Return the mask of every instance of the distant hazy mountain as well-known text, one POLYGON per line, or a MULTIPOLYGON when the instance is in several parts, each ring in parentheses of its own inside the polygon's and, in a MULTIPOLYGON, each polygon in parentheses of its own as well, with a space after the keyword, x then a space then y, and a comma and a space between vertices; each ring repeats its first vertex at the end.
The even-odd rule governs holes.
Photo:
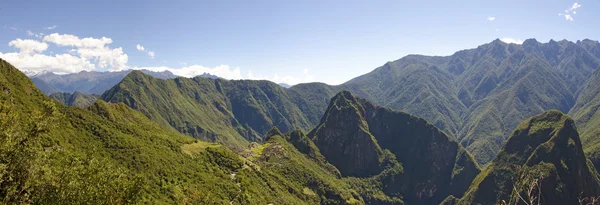
MULTIPOLYGON (((43 72, 35 75, 29 76, 39 89, 43 91, 47 95, 58 92, 70 93, 79 92, 86 94, 101 94, 115 85, 123 79, 126 75, 133 70, 125 70, 127 71, 109 72, 83 71, 77 73, 60 75, 49 72, 43 72)), ((176 76, 172 73, 170 71, 156 72, 145 70, 141 71, 155 77, 163 79, 175 78, 176 76)))
POLYGON ((279 85, 285 88, 289 88, 293 86, 290 85, 285 83, 279 83, 279 85))
POLYGON ((204 73, 202 74, 197 76, 197 77, 208 78, 212 79, 216 79, 221 78, 215 75, 213 75, 209 73, 204 73))

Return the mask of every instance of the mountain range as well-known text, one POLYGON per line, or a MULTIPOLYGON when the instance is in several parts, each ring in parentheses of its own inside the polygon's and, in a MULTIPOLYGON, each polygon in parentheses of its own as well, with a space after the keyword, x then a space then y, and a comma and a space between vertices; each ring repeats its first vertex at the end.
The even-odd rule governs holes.
MULTIPOLYGON (((596 170, 600 163, 599 125, 600 75, 600 43, 591 40, 538 42, 529 38, 522 45, 505 43, 499 40, 447 56, 410 55, 384 65, 338 86, 316 83, 300 84, 287 88, 269 81, 239 80, 199 77, 158 78, 141 71, 130 71, 99 96, 75 90, 45 96, 35 85, 44 90, 57 90, 54 84, 34 77, 30 79, 6 62, 2 60, 2 115, 15 117, 20 124, 0 123, 5 137, 30 135, 41 140, 27 152, 51 154, 23 155, 40 157, 26 161, 28 166, 50 171, 38 178, 21 176, 29 186, 28 201, 51 203, 72 195, 51 192, 71 193, 83 187, 66 186, 87 179, 91 166, 82 166, 81 170, 66 168, 73 165, 73 156, 84 156, 83 164, 101 160, 109 168, 133 177, 115 178, 108 172, 98 172, 113 180, 99 182, 86 193, 100 195, 118 187, 125 188, 114 199, 150 203, 168 203, 305 204, 572 204, 600 196, 600 179, 596 170), (37 127, 48 126, 47 132, 19 131, 19 127, 37 127), (40 113, 49 117, 35 118, 40 113)), ((2 177, 12 180, 22 165, 6 159, 0 168, 8 171, 2 177)), ((11 190, 9 181, 0 183, 0 191, 11 190)), ((26 152, 11 150, 3 146, 0 154, 26 152)), ((70 201, 82 200, 90 196, 79 195, 70 201)))
MULTIPOLYGON (((70 93, 79 92, 85 94, 95 94, 100 95, 122 80, 126 75, 133 71, 131 70, 124 70, 126 71, 107 72, 87 71, 83 71, 76 73, 60 75, 50 72, 43 72, 29 76, 35 84, 41 90, 48 95, 59 92, 66 93, 70 93)), ((141 71, 156 78, 167 79, 178 77, 169 71, 157 72, 146 70, 141 71)))
MULTIPOLYGON (((438 57, 410 55, 395 61, 389 62, 367 74, 358 77, 338 86, 334 86, 318 83, 298 84, 287 90, 281 90, 277 93, 286 93, 287 97, 301 100, 311 94, 316 101, 301 102, 291 101, 297 108, 289 112, 298 112, 296 119, 287 119, 286 126, 305 129, 315 126, 319 117, 325 110, 328 99, 341 90, 347 90, 378 105, 405 111, 428 120, 448 134, 454 137, 474 155, 479 163, 485 164, 491 160, 498 152, 510 133, 520 122, 528 117, 550 109, 556 109, 566 113, 574 113, 579 95, 584 92, 585 83, 600 66, 600 45, 597 41, 587 40, 572 42, 564 40, 541 43, 529 38, 522 45, 505 43, 499 40, 471 49, 459 51, 450 56, 438 57), (310 103, 309 107, 302 103, 310 103)), ((264 134, 266 129, 262 127, 258 134, 264 134)), ((108 101, 119 101, 114 99, 103 98, 108 101)), ((241 134, 247 138, 253 134, 241 134)), ((230 81, 234 84, 241 81, 230 81)), ((289 130, 284 127, 278 127, 284 130, 289 130)), ((579 123, 583 120, 575 119, 579 123)), ((258 85, 257 89, 264 88, 258 85)))

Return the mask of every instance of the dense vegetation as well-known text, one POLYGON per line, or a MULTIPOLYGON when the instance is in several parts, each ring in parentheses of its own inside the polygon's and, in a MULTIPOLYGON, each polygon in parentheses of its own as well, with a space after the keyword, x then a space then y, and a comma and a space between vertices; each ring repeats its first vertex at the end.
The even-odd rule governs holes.
POLYGON ((600 64, 600 44, 596 41, 586 40, 574 42, 566 41, 540 43, 530 38, 521 45, 504 43, 498 40, 480 46, 474 49, 464 50, 447 57, 434 57, 411 55, 393 62, 389 62, 369 73, 354 79, 342 85, 352 92, 380 105, 401 110, 424 118, 447 133, 456 137, 474 156, 481 163, 486 163, 493 159, 510 133, 522 120, 550 109, 556 109, 567 113, 575 103, 576 93, 583 89, 583 83, 600 64))
POLYGON ((468 187, 470 182, 480 171, 478 165, 469 153, 451 137, 448 136, 424 120, 405 113, 376 106, 371 103, 356 97, 346 91, 342 91, 333 98, 320 124, 309 135, 326 159, 338 168, 343 176, 366 177, 388 172, 388 167, 397 165, 402 172, 398 171, 381 181, 384 188, 384 193, 390 196, 402 196, 405 203, 412 204, 437 204, 450 195, 461 195, 468 187))
POLYGON ((600 43, 589 40, 574 42, 565 41, 542 43, 529 39, 521 45, 504 43, 499 40, 445 57, 411 55, 385 65, 339 86, 317 83, 299 84, 287 89, 269 81, 229 80, 205 77, 161 79, 134 70, 103 82, 92 82, 81 73, 68 77, 45 74, 45 81, 35 77, 30 80, 6 62, 0 61, 0 139, 0 197, 4 203, 23 203, 122 204, 126 203, 261 204, 456 204, 520 204, 525 201, 546 204, 573 204, 586 197, 600 196, 599 176, 594 165, 600 168, 600 111, 600 43), (96 101, 96 96, 79 93, 56 93, 49 97, 36 88, 32 81, 46 92, 75 91, 73 82, 89 84, 86 92, 96 93, 116 83, 96 101), (487 163, 481 171, 478 163, 487 163))
MULTIPOLYGON (((479 163, 485 164, 494 158, 509 135, 519 122, 530 116, 552 109, 573 113, 577 110, 575 105, 586 87, 583 82, 594 82, 589 78, 600 65, 600 45, 597 41, 587 40, 572 42, 564 40, 541 43, 532 38, 520 45, 503 43, 500 39, 473 49, 460 51, 450 56, 436 57, 410 55, 382 66, 369 73, 337 86, 315 83, 302 84, 286 89, 264 81, 243 81, 209 80, 200 78, 175 80, 145 92, 145 99, 134 91, 130 100, 144 107, 145 111, 130 105, 164 126, 171 126, 181 132, 203 139, 211 138, 223 142, 242 145, 244 140, 257 141, 273 125, 287 132, 297 128, 308 130, 316 125, 327 107, 329 99, 343 88, 378 105, 404 111, 423 118, 455 138, 472 153, 479 163), (234 130, 225 130, 209 123, 199 122, 198 115, 213 117, 221 114, 207 114, 205 110, 221 109, 228 110, 217 119, 228 126, 233 126, 234 130), (180 93, 183 98, 172 103, 149 100, 166 98, 165 91, 180 93), (162 106, 177 111, 179 115, 167 116, 165 110, 151 111, 162 106), (221 99, 217 105, 201 101, 218 95, 221 99), (217 83, 224 88, 220 91, 216 89, 217 83), (252 95, 248 100, 239 98, 252 95)), ((146 86, 139 81, 125 81, 113 88, 103 99, 115 102, 128 102, 116 94, 146 86)), ((578 124, 585 121, 577 119, 578 124)), ((146 81, 155 83, 159 81, 146 81)))
POLYGON ((251 154, 241 156, 222 146, 199 141, 187 136, 163 128, 138 112, 121 103, 115 104, 98 101, 86 109, 65 106, 57 103, 38 90, 28 78, 6 62, 1 60, 0 69, 1 100, 0 113, 0 136, 3 142, 0 148, 0 199, 5 203, 80 204, 172 203, 215 204, 265 204, 269 203, 286 204, 363 204, 360 195, 352 190, 346 182, 339 177, 335 168, 323 161, 317 161, 300 153, 281 137, 272 137, 263 145, 255 145, 246 151, 251 154))
POLYGON ((325 107, 329 92, 309 93, 284 88, 274 83, 267 81, 235 80, 213 79, 201 77, 191 78, 180 78, 165 80, 155 78, 134 70, 117 85, 103 94, 101 99, 111 102, 122 102, 143 113, 151 119, 166 127, 171 127, 180 132, 202 140, 218 142, 234 149, 240 149, 245 147, 249 141, 256 141, 260 142, 269 129, 274 126, 284 132, 288 132, 297 129, 309 130, 313 127, 321 113, 310 109, 318 110, 320 107, 310 108, 316 103, 322 103, 325 107), (300 112, 304 108, 309 112, 300 112))
POLYGON ((585 84, 578 94, 577 100, 574 107, 571 109, 570 114, 575 120, 581 134, 581 139, 586 153, 590 158, 596 167, 596 169, 600 169, 600 90, 600 70, 598 68, 585 84))
POLYGON ((529 119, 520 124, 508 140, 497 157, 475 179, 469 189, 461 199, 450 197, 444 202, 450 204, 454 203, 461 204, 498 204, 502 202, 509 204, 520 204, 533 202, 543 204, 577 204, 586 197, 596 197, 600 195, 600 181, 598 173, 590 161, 586 158, 573 120, 558 110, 547 112, 529 119))
POLYGON ((80 93, 81 92, 67 93, 62 93, 58 92, 50 95, 50 97, 54 99, 59 102, 68 106, 73 106, 83 108, 89 107, 90 106, 99 99, 100 95, 90 94, 91 95, 80 93))

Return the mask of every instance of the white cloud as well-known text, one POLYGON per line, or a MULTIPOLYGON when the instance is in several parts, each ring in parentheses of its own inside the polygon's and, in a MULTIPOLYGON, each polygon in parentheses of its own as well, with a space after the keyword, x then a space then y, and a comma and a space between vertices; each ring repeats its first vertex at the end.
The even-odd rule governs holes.
POLYGON ((185 66, 178 68, 173 68, 164 66, 154 67, 137 67, 131 68, 136 70, 143 69, 159 72, 167 70, 177 75, 191 78, 202 74, 207 73, 218 76, 222 78, 234 80, 241 79, 263 80, 267 80, 272 81, 276 83, 285 83, 290 85, 294 85, 300 83, 314 82, 312 81, 314 80, 313 76, 308 75, 308 69, 303 70, 305 76, 281 76, 277 74, 274 74, 270 76, 256 75, 251 71, 247 71, 245 76, 239 67, 233 68, 228 65, 220 65, 212 68, 199 65, 193 65, 189 66, 185 66))
POLYGON ((67 54, 59 54, 51 57, 40 53, 48 49, 47 43, 29 39, 21 40, 23 39, 17 39, 12 41, 7 45, 20 49, 19 53, 0 53, 0 58, 4 59, 19 68, 29 73, 36 73, 45 70, 51 71, 59 74, 77 72, 83 70, 94 70, 94 65, 86 59, 67 54))
POLYGON ((52 30, 58 27, 59 26, 54 25, 53 26, 45 27, 43 28, 47 30, 52 30))
POLYGON ((155 55, 156 54, 152 51, 148 51, 147 53, 149 57, 150 56, 151 59, 154 59, 155 55))
POLYGON ((136 47, 137 50, 139 51, 143 51, 146 49, 144 47, 139 44, 137 44, 136 47))
POLYGON ((209 73, 223 78, 230 79, 244 79, 239 68, 232 68, 227 65, 220 65, 213 68, 201 66, 202 65, 193 65, 191 66, 187 66, 179 68, 172 68, 164 66, 156 67, 135 67, 131 69, 144 69, 159 72, 167 70, 177 75, 185 77, 194 77, 200 75, 204 73, 209 73))
POLYGON ((45 33, 41 33, 37 34, 31 31, 32 30, 27 30, 26 32, 28 36, 32 36, 37 38, 41 38, 39 39, 43 38, 44 34, 45 33))
POLYGON ((566 21, 574 21, 574 20, 573 16, 577 14, 577 12, 576 10, 582 6, 582 5, 575 2, 572 6, 564 11, 564 13, 558 13, 558 16, 564 16, 566 21))
POLYGON ((314 81, 314 77, 310 75, 308 75, 308 69, 304 69, 303 71, 304 75, 302 76, 279 76, 278 74, 274 74, 271 76, 259 76, 255 75, 250 71, 248 71, 248 73, 246 77, 247 79, 260 80, 268 80, 277 83, 285 83, 289 85, 295 85, 301 83, 305 83, 312 82, 314 81))
POLYGON ((60 46, 72 46, 80 48, 102 48, 106 45, 112 43, 112 39, 104 37, 99 39, 93 38, 85 38, 81 39, 75 35, 54 33, 44 37, 44 41, 53 43, 60 46))
POLYGON ((523 41, 519 39, 505 38, 501 38, 500 40, 508 44, 522 44, 523 42, 523 41))
MULTIPOLYGON (((98 38, 81 38, 75 35, 54 33, 44 36, 40 33, 43 37, 43 40, 23 39, 18 38, 8 43, 9 46, 19 50, 18 52, 0 53, 0 58, 6 60, 24 72, 31 74, 38 73, 42 71, 50 71, 59 74, 75 73, 84 70, 88 71, 103 70, 116 71, 126 69, 145 69, 155 71, 170 71, 177 75, 187 77, 194 77, 205 73, 209 73, 227 79, 240 79, 269 80, 278 83, 285 83, 291 85, 301 83, 312 82, 314 78, 309 73, 309 69, 302 69, 298 71, 298 75, 281 76, 277 74, 261 75, 256 75, 250 71, 243 71, 238 67, 233 68, 228 65, 221 65, 214 67, 207 67, 199 65, 189 65, 185 62, 180 62, 182 67, 177 68, 173 68, 165 66, 147 67, 136 67, 128 65, 128 55, 124 53, 122 48, 110 48, 109 45, 113 42, 112 39, 106 37, 98 38), (66 49, 55 49, 56 54, 52 51, 47 51, 51 44, 61 47, 66 47, 66 49)), ((135 48, 147 54, 153 59, 155 55, 154 52, 138 44, 135 48)), ((35 36, 36 34, 29 31, 28 34, 35 36)), ((162 60, 163 64, 167 62, 162 60)))
POLYGON ((574 20, 571 15, 567 14, 564 15, 566 20, 573 21, 574 20))
POLYGON ((67 46, 76 47, 76 50, 79 56, 89 61, 95 61, 100 68, 109 68, 109 70, 114 71, 122 70, 127 68, 128 56, 123 51, 121 47, 113 49, 107 46, 113 42, 111 38, 101 37, 103 38, 80 38, 74 35, 53 33, 44 37, 43 41, 53 43, 59 46, 67 46))
POLYGON ((489 21, 493 21, 497 18, 493 17, 488 17, 487 20, 489 21))
POLYGON ((0 58, 1 58, 9 62, 25 72, 30 71, 30 73, 37 73, 45 70, 54 72, 60 74, 72 73, 77 72, 84 70, 90 71, 95 69, 95 66, 90 62, 85 59, 68 54, 58 54, 54 56, 50 56, 41 54, 24 55, 16 53, 0 53, 0 58))
POLYGON ((12 26, 9 28, 12 30, 18 30, 16 27, 12 26))
POLYGON ((136 47, 137 50, 142 52, 146 52, 148 56, 152 59, 156 58, 155 57, 155 52, 151 51, 152 50, 147 49, 143 46, 139 44, 137 44, 136 47))
POLYGON ((20 50, 19 54, 26 55, 44 51, 48 48, 48 44, 34 40, 28 39, 23 40, 19 38, 9 42, 8 45, 16 48, 20 50))

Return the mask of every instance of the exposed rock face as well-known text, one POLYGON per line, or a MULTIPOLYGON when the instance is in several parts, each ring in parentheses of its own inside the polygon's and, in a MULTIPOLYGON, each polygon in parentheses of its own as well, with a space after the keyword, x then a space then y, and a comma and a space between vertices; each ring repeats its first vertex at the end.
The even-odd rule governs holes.
POLYGON ((470 188, 462 199, 456 202, 460 204, 496 204, 503 201, 518 200, 518 194, 512 190, 517 189, 522 197, 526 195, 524 187, 528 187, 536 180, 540 181, 542 204, 579 204, 579 198, 600 196, 600 189, 598 175, 590 161, 586 158, 573 120, 559 111, 549 111, 540 115, 532 117, 519 125, 502 149, 498 156, 473 182, 470 188))
POLYGON ((312 131, 309 135, 326 159, 340 170, 342 175, 362 177, 372 175, 383 170, 382 150, 389 150, 404 167, 404 173, 396 183, 381 182, 388 185, 388 191, 403 194, 406 204, 437 204, 450 195, 462 195, 479 171, 478 165, 466 150, 453 139, 426 121, 408 114, 376 106, 362 99, 357 98, 347 91, 342 91, 333 98, 319 126, 312 131))
POLYGON ((364 177, 376 174, 380 172, 379 163, 382 151, 375 139, 369 132, 368 126, 364 119, 365 109, 362 104, 348 92, 341 92, 333 98, 327 111, 322 119, 322 123, 313 132, 315 143, 329 162, 336 166, 344 176, 355 176, 364 177))

